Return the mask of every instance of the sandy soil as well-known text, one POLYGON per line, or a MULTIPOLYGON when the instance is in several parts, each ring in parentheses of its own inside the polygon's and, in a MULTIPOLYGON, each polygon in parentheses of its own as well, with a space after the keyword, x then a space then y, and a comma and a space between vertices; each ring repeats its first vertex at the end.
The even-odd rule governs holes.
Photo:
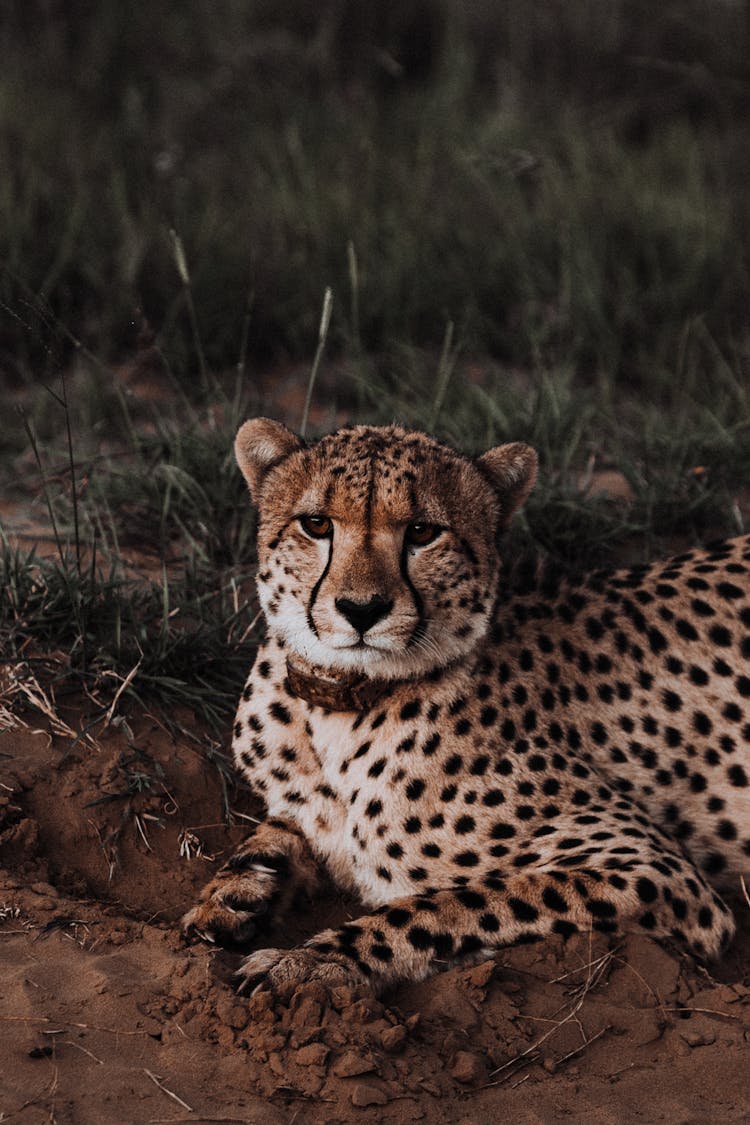
MULTIPOLYGON (((240 955, 182 941, 175 924, 213 868, 245 835, 248 821, 225 827, 221 779, 185 716, 185 736, 174 742, 155 717, 101 730, 74 744, 29 713, 21 725, 0 734, 0 1121, 73 1123, 146 1122, 453 1122, 471 1125, 507 1118, 511 1122, 746 1122, 750 1117, 750 909, 738 898, 741 933, 723 963, 708 970, 646 939, 629 937, 611 948, 600 939, 505 950, 495 961, 397 989, 379 1001, 341 989, 328 999, 316 984, 301 987, 287 1006, 272 1004, 267 996, 239 997, 231 980, 240 955), (148 757, 164 772, 156 787, 128 798, 116 795, 148 757)), ((357 915, 358 904, 331 892, 261 944, 293 944, 327 922, 357 915)), ((229 790, 231 809, 249 816, 260 812, 246 791, 229 790)), ((73 709, 65 718, 75 728, 84 717, 73 709)))

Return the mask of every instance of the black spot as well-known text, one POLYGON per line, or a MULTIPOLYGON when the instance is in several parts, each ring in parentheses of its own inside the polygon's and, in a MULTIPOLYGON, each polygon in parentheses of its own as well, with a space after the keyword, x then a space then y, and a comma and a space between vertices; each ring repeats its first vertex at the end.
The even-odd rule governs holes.
POLYGON ((636 883, 636 890, 641 901, 645 903, 649 903, 656 900, 658 893, 656 885, 649 879, 645 877, 640 877, 636 883))
POLYGON ((280 722, 286 725, 291 724, 291 715, 287 707, 277 701, 273 701, 271 704, 269 709, 272 716, 280 722))
POLYGON ((692 719, 692 724, 697 733, 706 736, 710 734, 712 729, 712 723, 706 714, 702 712, 694 712, 692 719))
POLYGON ((458 866, 465 867, 470 867, 477 866, 479 862, 479 857, 474 851, 464 851, 454 855, 454 861, 458 866))
POLYGON ((456 892, 456 898, 465 906, 470 909, 483 909, 487 903, 486 897, 482 894, 476 891, 469 889, 462 889, 456 892))
POLYGON ((542 894, 542 901, 549 909, 559 913, 566 913, 569 909, 569 905, 566 900, 562 897, 556 889, 552 887, 546 887, 542 894))
POLYGON ((422 747, 422 753, 426 756, 430 756, 435 753, 441 741, 441 734, 436 730, 425 742, 422 747))
POLYGON ((475 826, 475 821, 471 816, 465 815, 457 819, 454 826, 457 834, 466 834, 472 831, 475 826))
POLYGON ((425 783, 422 779, 414 778, 407 784, 405 792, 408 799, 413 800, 417 800, 423 793, 425 789, 425 783))
POLYGON ((512 895, 508 900, 508 905, 517 921, 528 923, 536 921, 538 917, 538 910, 530 903, 512 895))
POLYGON ((421 951, 425 951, 431 948, 432 940, 430 932, 426 929, 422 927, 412 927, 407 934, 407 939, 414 948, 421 951))
POLYGON ((691 623, 679 617, 675 622, 675 627, 679 635, 684 639, 691 641, 698 639, 698 633, 691 623))
POLYGON ((390 947, 385 944, 373 944, 370 950, 371 955, 378 960, 385 963, 392 961, 393 957, 393 953, 390 947))
POLYGON ((732 643, 732 637, 730 631, 725 626, 715 625, 710 628, 708 636, 712 643, 720 647, 729 647, 732 643))
POLYGON ((747 775, 743 767, 739 765, 734 765, 728 769, 727 774, 731 785, 740 788, 748 787, 748 780, 747 775))
POLYGON ((400 711, 400 718, 405 721, 414 718, 420 714, 421 708, 421 703, 418 699, 414 699, 403 705, 400 711))
POLYGON ((713 914, 710 908, 703 906, 698 913, 698 923, 701 928, 706 929, 710 929, 713 923, 713 914))
POLYGON ((482 726, 487 727, 491 726, 496 721, 498 713, 496 708, 491 706, 485 706, 480 713, 480 722, 482 726))
POLYGON ((611 903, 605 900, 595 899, 588 899, 586 902, 586 908, 595 918, 611 918, 616 916, 617 912, 616 907, 611 903))

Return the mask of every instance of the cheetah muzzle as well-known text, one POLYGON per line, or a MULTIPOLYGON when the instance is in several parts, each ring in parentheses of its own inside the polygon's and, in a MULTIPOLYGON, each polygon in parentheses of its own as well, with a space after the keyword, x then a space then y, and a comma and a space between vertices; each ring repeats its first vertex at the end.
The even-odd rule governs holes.
POLYGON ((512 581, 502 574, 503 531, 534 485, 537 457, 526 444, 501 445, 473 460, 424 434, 397 427, 347 427, 309 446, 279 422, 256 418, 239 429, 235 453, 259 513, 257 584, 269 631, 238 704, 233 743, 236 765, 267 805, 269 817, 209 884, 184 921, 186 931, 213 940, 250 941, 269 919, 278 919, 299 894, 314 895, 321 870, 360 896, 369 912, 351 923, 315 935, 302 950, 257 949, 243 964, 243 988, 269 987, 283 995, 302 980, 382 987, 399 979, 418 980, 442 966, 474 960, 512 943, 577 932, 638 930, 683 943, 698 957, 716 956, 733 935, 733 917, 714 887, 750 867, 750 536, 728 541, 650 565, 573 580, 551 578, 544 570, 512 581))

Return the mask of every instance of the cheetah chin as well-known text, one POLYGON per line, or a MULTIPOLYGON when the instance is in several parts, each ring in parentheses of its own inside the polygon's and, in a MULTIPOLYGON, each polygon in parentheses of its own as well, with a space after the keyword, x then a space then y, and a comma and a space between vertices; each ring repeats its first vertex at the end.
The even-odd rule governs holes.
POLYGON ((472 459, 425 434, 397 427, 347 427, 308 445, 279 422, 257 418, 242 425, 236 440, 236 456, 259 512, 257 588, 269 628, 237 707, 233 746, 237 767, 267 805, 269 817, 214 878, 183 922, 187 932, 200 937, 247 942, 304 894, 315 895, 321 870, 360 896, 369 912, 350 924, 315 935, 302 951, 259 950, 249 956, 242 971, 244 985, 282 991, 305 979, 383 987, 399 979, 422 979, 442 965, 473 961, 509 944, 576 932, 637 930, 685 944, 697 957, 716 957, 733 935, 733 917, 715 888, 750 868, 750 536, 719 543, 654 564, 572 580, 538 573, 503 578, 503 531, 534 485, 538 461, 532 449, 521 443, 502 445, 472 459))

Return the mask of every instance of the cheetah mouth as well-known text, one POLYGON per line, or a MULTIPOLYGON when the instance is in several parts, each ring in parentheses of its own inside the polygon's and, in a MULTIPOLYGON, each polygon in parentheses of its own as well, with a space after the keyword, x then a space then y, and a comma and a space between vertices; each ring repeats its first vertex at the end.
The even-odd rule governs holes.
POLYGON ((334 643, 330 643, 330 648, 337 652, 366 652, 378 653, 386 655, 402 651, 403 646, 399 646, 386 638, 382 638, 381 643, 377 643, 379 638, 367 639, 363 637, 359 637, 356 642, 334 643))

